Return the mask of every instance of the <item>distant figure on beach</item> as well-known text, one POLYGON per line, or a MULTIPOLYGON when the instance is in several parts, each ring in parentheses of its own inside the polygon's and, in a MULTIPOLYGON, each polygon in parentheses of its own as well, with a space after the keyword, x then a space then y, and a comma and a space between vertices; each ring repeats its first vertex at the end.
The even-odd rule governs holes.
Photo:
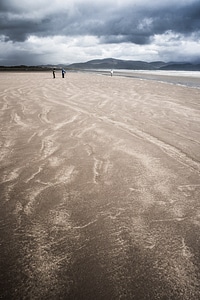
POLYGON ((111 77, 113 76, 113 70, 110 71, 111 77))
POLYGON ((53 68, 53 78, 55 78, 55 68, 53 68))
POLYGON ((62 70, 62 77, 63 79, 66 72, 63 68, 62 70))

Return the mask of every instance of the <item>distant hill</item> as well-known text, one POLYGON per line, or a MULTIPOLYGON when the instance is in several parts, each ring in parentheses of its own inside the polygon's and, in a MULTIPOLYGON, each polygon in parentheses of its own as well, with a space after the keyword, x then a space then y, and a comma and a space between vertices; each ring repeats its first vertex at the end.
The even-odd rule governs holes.
MULTIPOLYGON (((105 58, 107 59, 102 59, 92 60, 87 62, 81 63, 76 63, 69 65, 68 64, 68 68, 79 69, 119 69, 138 70, 148 70, 155 69, 156 67, 156 63, 150 63, 142 61, 121 60, 120 60, 112 58, 105 58)), ((162 66, 165 64, 160 62, 162 66)))
POLYGON ((122 60, 120 60, 112 58, 105 58, 107 59, 102 59, 92 60, 87 62, 81 63, 76 63, 68 65, 67 67, 71 69, 117 69, 138 70, 177 70, 200 71, 200 64, 194 64, 187 62, 180 63, 178 62, 174 62, 166 63, 161 61, 151 62, 150 63, 142 61, 122 60))
POLYGON ((200 64, 195 64, 189 63, 185 62, 187 63, 170 63, 163 65, 165 66, 160 67, 160 70, 172 70, 189 71, 200 71, 200 64))
MULTIPOLYGON (((63 67, 69 70, 88 70, 113 69, 118 70, 116 69, 133 70, 170 70, 193 71, 200 71, 200 63, 193 64, 189 62, 170 62, 166 63, 161 61, 149 62, 142 61, 122 60, 111 58, 104 59, 100 59, 92 60, 86 62, 80 63, 74 63, 69 65, 63 64, 54 65, 53 67, 60 69, 62 67, 63 67)), ((23 65, 19 66, 12 66, 8 67, 4 66, 0 66, 0 71, 45 71, 52 70, 52 65, 30 66, 23 65)))

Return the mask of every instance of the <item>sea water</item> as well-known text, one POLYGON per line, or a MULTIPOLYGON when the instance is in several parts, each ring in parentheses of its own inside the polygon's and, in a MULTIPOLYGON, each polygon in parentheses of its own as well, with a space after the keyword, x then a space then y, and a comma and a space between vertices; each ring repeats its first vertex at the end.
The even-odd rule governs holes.
POLYGON ((200 71, 174 71, 154 70, 118 70, 114 72, 116 73, 114 74, 121 76, 126 76, 136 78, 144 79, 148 80, 152 80, 169 83, 173 84, 186 86, 196 88, 200 88, 200 71))

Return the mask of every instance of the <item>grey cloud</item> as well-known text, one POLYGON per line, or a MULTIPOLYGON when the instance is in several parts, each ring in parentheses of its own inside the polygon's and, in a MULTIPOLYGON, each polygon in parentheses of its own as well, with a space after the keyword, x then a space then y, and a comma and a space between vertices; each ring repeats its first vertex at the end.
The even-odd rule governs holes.
MULTIPOLYGON (((83 35, 94 35, 99 37, 101 43, 114 43, 129 42, 142 45, 150 43, 152 35, 164 33, 169 30, 175 32, 187 35, 200 31, 200 4, 198 0, 191 4, 185 5, 180 5, 172 6, 171 3, 159 6, 152 5, 144 6, 131 4, 118 7, 117 5, 109 6, 109 0, 107 5, 98 2, 88 5, 81 2, 76 3, 72 10, 58 8, 55 13, 54 12, 43 9, 39 19, 31 15, 31 11, 28 12, 20 7, 24 14, 20 14, 20 10, 17 5, 12 5, 12 0, 3 0, 0 4, 0 23, 1 33, 13 41, 25 41, 29 35, 43 36, 66 35, 66 36, 83 35)), ((14 1, 15 4, 18 2, 14 1)))
POLYGON ((160 11, 152 13, 153 19, 153 32, 158 33, 162 33, 168 30, 184 34, 188 34, 199 30, 200 28, 200 20, 199 16, 200 8, 200 3, 196 3, 196 5, 194 6, 187 6, 182 8, 178 8, 178 6, 176 9, 172 8, 171 7, 164 11, 160 11))
MULTIPOLYGON (((150 9, 136 10, 130 8, 122 13, 117 15, 112 19, 106 21, 104 31, 102 34, 108 42, 112 41, 114 36, 116 36, 116 42, 117 40, 117 36, 123 36, 123 41, 132 42, 138 44, 144 44, 149 43, 152 36, 156 34, 162 34, 168 31, 172 31, 176 33, 180 33, 184 35, 193 34, 194 32, 198 33, 200 29, 200 2, 195 5, 183 7, 165 7, 165 9, 161 9, 158 7, 151 10, 150 9), (145 22, 149 20, 149 23, 145 22)), ((121 42, 120 38, 118 42, 121 42)))
POLYGON ((8 21, 6 17, 3 18, 2 19, 0 14, 1 22, 0 26, 1 28, 1 33, 7 37, 9 39, 15 42, 16 41, 24 41, 30 33, 31 32, 33 32, 34 25, 32 22, 25 20, 21 20, 17 21, 13 20, 8 21))

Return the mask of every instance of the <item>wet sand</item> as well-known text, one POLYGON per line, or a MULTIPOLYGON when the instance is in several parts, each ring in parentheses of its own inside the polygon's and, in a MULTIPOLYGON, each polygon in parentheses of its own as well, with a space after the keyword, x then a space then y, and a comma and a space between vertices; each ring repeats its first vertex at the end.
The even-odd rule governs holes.
POLYGON ((1 86, 0 91, 1 123, 0 156, 0 262, 0 299, 139 299, 157 299, 196 300, 200 298, 200 203, 200 89, 183 87, 160 82, 130 78, 81 73, 67 73, 64 80, 57 72, 55 80, 50 73, 0 73, 1 86))

